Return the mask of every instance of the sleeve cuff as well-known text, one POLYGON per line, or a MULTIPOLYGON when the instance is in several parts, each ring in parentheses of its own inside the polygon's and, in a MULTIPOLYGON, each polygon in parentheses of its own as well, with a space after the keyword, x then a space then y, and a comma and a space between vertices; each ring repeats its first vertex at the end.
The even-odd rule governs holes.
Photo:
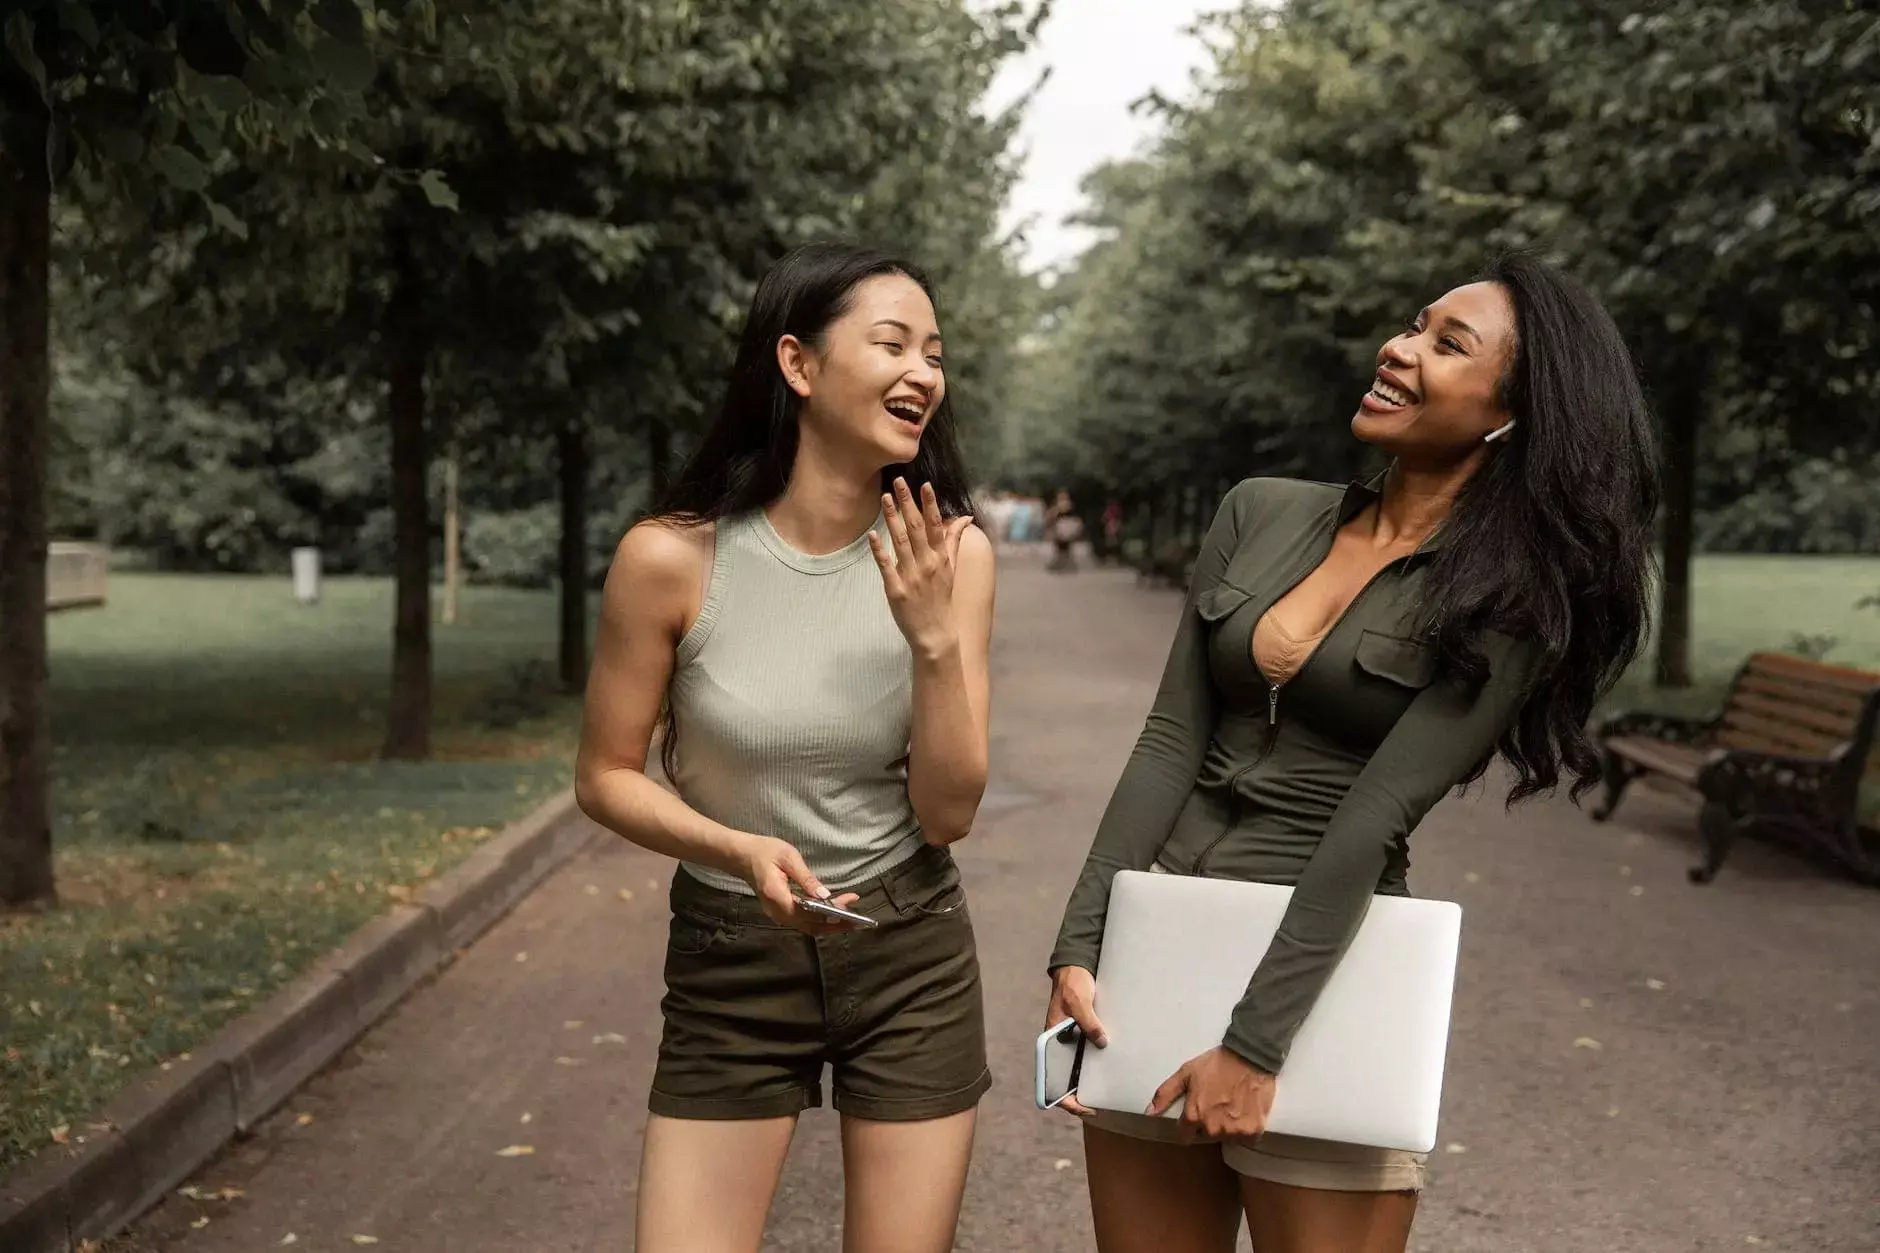
POLYGON ((1071 946, 1066 946, 1054 951, 1047 964, 1047 974, 1054 973, 1057 969, 1065 967, 1080 967, 1095 973, 1098 956, 1097 951, 1071 946))
POLYGON ((1287 1051, 1270 1041, 1263 1040, 1243 1030, 1236 1024, 1230 1026, 1222 1042, 1222 1047, 1262 1071, 1277 1076, 1281 1072, 1287 1051))

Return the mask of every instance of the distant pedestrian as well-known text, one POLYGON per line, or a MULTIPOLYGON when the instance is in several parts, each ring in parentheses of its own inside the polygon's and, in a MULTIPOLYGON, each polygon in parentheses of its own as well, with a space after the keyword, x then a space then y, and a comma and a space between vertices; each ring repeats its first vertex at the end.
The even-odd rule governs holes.
POLYGON ((1056 572, 1068 572, 1076 568, 1073 546, 1083 538, 1084 530, 1082 519, 1076 512, 1068 491, 1060 490, 1044 516, 1044 529, 1054 553, 1046 568, 1056 572))
POLYGON ((756 291, 718 418, 658 510, 622 540, 606 583, 576 771, 576 795, 585 814, 636 843, 682 862, 671 883, 662 1031, 636 1197, 638 1253, 756 1253, 800 1111, 820 1105, 826 1064, 841 1122, 847 1196, 825 1235, 830 1249, 943 1251, 952 1247, 980 1099, 990 1085, 975 937, 950 845, 970 832, 986 779, 994 552, 971 521, 930 290, 911 266, 866 250, 825 244, 797 250, 771 268, 756 291), (649 743, 663 719, 662 763, 677 796, 646 776, 649 743), (851 924, 821 906, 862 914, 875 925, 851 924))

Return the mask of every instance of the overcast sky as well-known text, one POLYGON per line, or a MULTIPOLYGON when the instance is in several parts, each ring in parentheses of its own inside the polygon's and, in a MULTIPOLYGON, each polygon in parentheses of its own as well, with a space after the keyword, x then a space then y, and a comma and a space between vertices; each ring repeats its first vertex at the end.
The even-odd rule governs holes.
POLYGON ((1024 171, 1008 209, 1008 227, 1029 218, 1026 257, 1036 268, 1066 262, 1088 243, 1085 233, 1065 226, 1062 220, 1078 208, 1080 179, 1102 162, 1132 154, 1153 134, 1153 119, 1131 113, 1130 105, 1152 89, 1177 97, 1188 98, 1190 75, 1205 62, 1200 41, 1183 32, 1199 14, 1226 7, 1222 0, 1058 0, 1030 55, 1009 63, 990 91, 989 102, 995 108, 1009 103, 1048 65, 1053 73, 1027 112, 1017 140, 1024 171))

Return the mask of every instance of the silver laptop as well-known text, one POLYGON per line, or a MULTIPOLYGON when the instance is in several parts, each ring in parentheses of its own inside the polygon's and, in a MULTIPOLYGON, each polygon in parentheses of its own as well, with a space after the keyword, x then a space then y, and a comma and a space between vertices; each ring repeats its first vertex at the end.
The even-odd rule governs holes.
MULTIPOLYGON (((1378 895, 1372 898, 1362 925, 1298 1033, 1279 1079, 1268 1128, 1277 1133, 1427 1153, 1435 1143, 1461 920, 1458 904, 1378 895)), ((1097 978, 1096 1011, 1110 1037, 1106 1049, 1084 1047, 1077 1082, 1078 1099, 1091 1108, 1143 1112, 1157 1087, 1189 1059, 1217 1045, 1292 896, 1290 887, 1170 874, 1123 871, 1114 878, 1097 978)))

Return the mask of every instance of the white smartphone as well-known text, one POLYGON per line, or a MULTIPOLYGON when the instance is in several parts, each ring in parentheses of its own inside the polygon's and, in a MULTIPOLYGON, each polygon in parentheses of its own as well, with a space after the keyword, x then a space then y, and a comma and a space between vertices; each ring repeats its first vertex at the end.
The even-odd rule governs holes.
POLYGON ((810 912, 852 923, 865 928, 873 928, 879 925, 876 920, 863 914, 822 901, 798 896, 795 899, 798 906, 810 912))
POLYGON ((1067 1018, 1050 1027, 1037 1037, 1034 1078, 1034 1105, 1041 1110, 1054 1109, 1078 1089, 1085 1040, 1082 1032, 1073 1019, 1067 1018), (1053 1053, 1063 1054, 1070 1053, 1067 1081, 1063 1090, 1052 1093, 1050 1058, 1053 1053))

